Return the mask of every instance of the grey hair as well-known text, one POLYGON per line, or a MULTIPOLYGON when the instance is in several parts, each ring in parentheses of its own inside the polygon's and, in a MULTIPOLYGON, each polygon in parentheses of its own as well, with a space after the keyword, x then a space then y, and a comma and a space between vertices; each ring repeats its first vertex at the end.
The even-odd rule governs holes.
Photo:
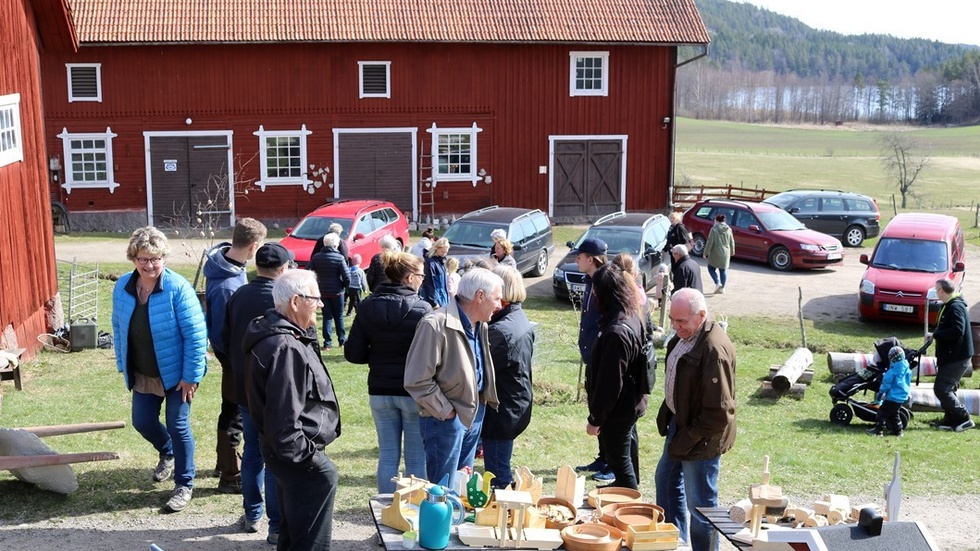
POLYGON ((674 211, 670 213, 669 212, 668 218, 670 222, 670 223, 675 224, 681 221, 682 219, 682 215, 680 212, 674 211))
POLYGON ((324 236, 323 241, 324 247, 329 248, 333 248, 335 249, 339 247, 340 239, 339 235, 335 233, 329 233, 324 236))
POLYGON ((274 280, 272 292, 275 310, 284 315, 288 313, 288 307, 293 296, 306 293, 311 285, 316 287, 317 281, 315 272, 308 270, 289 270, 274 280))
POLYGON ((395 237, 390 234, 387 234, 378 241, 380 246, 383 250, 398 251, 398 242, 395 237))
POLYGON ((687 255, 689 254, 689 250, 685 244, 678 244, 671 248, 671 252, 676 254, 687 255))
POLYGON ((696 289, 692 288, 682 288, 674 292, 671 298, 671 302, 688 303, 690 314, 696 314, 703 312, 707 314, 708 310, 704 295, 696 289))
POLYGON ((955 292, 955 286, 952 280, 948 278, 942 278, 936 281, 936 285, 943 290, 946 294, 951 294, 955 292))
POLYGON ((333 233, 339 235, 343 232, 343 226, 340 224, 335 222, 330 224, 328 228, 328 233, 333 233))
POLYGON ((154 255, 165 257, 169 255, 171 251, 167 237, 159 230, 152 226, 148 226, 135 230, 132 234, 127 249, 127 260, 134 261, 141 252, 154 255))
POLYGON ((498 241, 502 239, 507 239, 507 233, 505 229, 501 228, 496 228, 491 232, 490 236, 493 241, 498 241))
POLYGON ((482 291, 487 295, 491 294, 494 289, 503 289, 503 281, 501 277, 487 269, 476 267, 466 271, 461 278, 457 290, 457 299, 462 299, 462 302, 469 302, 474 298, 478 291, 482 291))

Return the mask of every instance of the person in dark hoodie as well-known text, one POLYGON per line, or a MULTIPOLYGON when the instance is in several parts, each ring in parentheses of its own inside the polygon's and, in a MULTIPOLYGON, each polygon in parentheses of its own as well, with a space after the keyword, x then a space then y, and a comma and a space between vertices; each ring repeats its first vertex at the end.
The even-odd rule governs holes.
POLYGON ((959 383, 966 370, 971 367, 971 362, 974 352, 969 312, 967 305, 961 294, 957 292, 954 283, 949 278, 943 278, 936 281, 935 288, 937 296, 943 303, 938 315, 935 330, 926 337, 931 338, 936 342, 937 374, 933 389, 945 414, 940 420, 932 422, 932 426, 940 429, 961 432, 974 427, 975 423, 961 401, 956 397, 959 383))
POLYGON ((241 460, 241 473, 244 515, 242 521, 242 530, 247 533, 257 532, 263 511, 263 485, 266 514, 269 520, 267 541, 272 544, 277 543, 281 522, 281 516, 277 497, 275 480, 271 472, 265 468, 259 445, 258 433, 248 407, 245 385, 246 355, 241 345, 250 322, 274 307, 272 289, 274 281, 288 270, 295 258, 294 254, 278 243, 268 243, 259 248, 255 256, 257 276, 248 284, 239 288, 228 301, 221 341, 229 344, 229 358, 234 374, 235 400, 239 407, 243 430, 243 452, 241 460))
POLYGON ((242 435, 242 422, 234 395, 234 374, 230 364, 228 347, 221 337, 227 308, 227 303, 235 290, 247 283, 245 265, 247 261, 253 257, 267 235, 267 229, 262 223, 252 218, 241 218, 235 224, 231 243, 222 243, 213 247, 208 254, 203 270, 206 280, 205 294, 206 298, 205 310, 208 335, 213 352, 222 367, 221 386, 221 407, 217 421, 216 466, 219 475, 218 491, 224 493, 241 494, 240 460, 238 450, 242 435))
POLYGON ((426 478, 426 457, 420 430, 418 405, 404 388, 405 361, 419 321, 432 310, 431 306, 419 296, 418 291, 424 277, 422 259, 412 254, 387 250, 382 254, 387 282, 379 284, 371 295, 361 302, 344 349, 345 359, 352 363, 369 365, 368 386, 369 401, 378 439, 377 489, 379 493, 393 493, 396 488, 391 479, 398 474, 404 444, 404 474, 426 478))
POLYGON ((346 259, 338 249, 339 237, 333 233, 328 233, 324 238, 324 248, 312 256, 308 268, 316 273, 322 304, 324 349, 331 349, 331 335, 335 325, 337 334, 339 345, 344 346, 346 339, 344 315, 344 305, 346 290, 350 282, 349 268, 346 259))
POLYGON ((315 273, 304 270, 288 271, 274 281, 272 291, 275 308, 250 323, 242 345, 247 355, 245 386, 249 410, 255 423, 263 459, 276 480, 282 519, 278 550, 310 550, 329 549, 332 535, 332 517, 338 480, 337 468, 325 453, 325 447, 341 435, 341 415, 331 378, 319 354, 315 325, 317 309, 321 304, 315 273))

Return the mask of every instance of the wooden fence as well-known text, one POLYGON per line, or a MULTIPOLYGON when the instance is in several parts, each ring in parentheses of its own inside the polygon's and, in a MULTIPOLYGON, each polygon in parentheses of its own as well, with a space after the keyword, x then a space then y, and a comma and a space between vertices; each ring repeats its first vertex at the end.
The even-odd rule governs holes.
POLYGON ((710 199, 732 199, 758 202, 779 192, 760 188, 749 188, 728 185, 724 186, 675 186, 672 197, 673 210, 684 210, 703 200, 710 199))

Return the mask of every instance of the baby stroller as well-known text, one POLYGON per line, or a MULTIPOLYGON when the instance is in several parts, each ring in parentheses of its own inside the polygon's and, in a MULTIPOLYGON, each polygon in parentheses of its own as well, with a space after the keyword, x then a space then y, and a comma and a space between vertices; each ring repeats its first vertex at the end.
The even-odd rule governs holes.
MULTIPOLYGON (((861 370, 842 379, 831 388, 829 393, 834 404, 830 412, 830 421, 835 424, 845 426, 849 424, 855 415, 862 420, 873 424, 876 420, 878 406, 872 402, 879 389, 884 373, 888 368, 888 351, 894 346, 902 346, 897 337, 886 337, 875 342, 874 364, 868 365, 867 369, 861 370), (862 397, 871 392, 871 401, 858 400, 852 397, 862 391, 862 397)), ((903 347, 911 370, 916 370, 920 357, 931 343, 930 339, 918 350, 903 347)), ((905 429, 913 416, 909 401, 898 409, 903 429, 905 429)))

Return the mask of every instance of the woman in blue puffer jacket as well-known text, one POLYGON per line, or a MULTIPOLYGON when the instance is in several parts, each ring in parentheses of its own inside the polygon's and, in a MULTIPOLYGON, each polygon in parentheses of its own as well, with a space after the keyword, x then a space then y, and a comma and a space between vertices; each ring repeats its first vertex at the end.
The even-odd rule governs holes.
POLYGON ((176 486, 163 509, 165 513, 184 510, 191 498, 195 474, 194 451, 195 445, 189 421, 191 403, 197 388, 206 371, 207 336, 204 316, 199 299, 187 280, 163 266, 170 247, 164 234, 152 226, 134 230, 127 251, 127 258, 134 263, 135 271, 121 276, 114 287, 112 320, 117 368, 123 374, 127 387, 132 393, 132 422, 135 429, 156 448, 160 458, 153 474, 153 481, 160 482, 173 477, 176 486), (165 402, 166 427, 160 421, 160 411, 165 402))

